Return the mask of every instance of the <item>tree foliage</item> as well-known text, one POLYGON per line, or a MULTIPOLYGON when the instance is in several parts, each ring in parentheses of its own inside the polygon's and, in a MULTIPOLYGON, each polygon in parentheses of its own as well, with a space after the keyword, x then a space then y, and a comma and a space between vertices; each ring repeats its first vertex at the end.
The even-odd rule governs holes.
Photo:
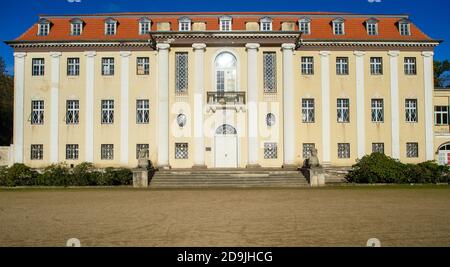
POLYGON ((435 87, 442 88, 449 87, 450 85, 450 61, 448 60, 440 61, 436 60, 435 62, 434 60, 434 79, 435 87))
POLYGON ((6 65, 4 59, 0 57, 0 130, 0 145, 9 145, 12 143, 13 127, 13 118, 14 82, 13 77, 7 74, 6 69, 6 65))

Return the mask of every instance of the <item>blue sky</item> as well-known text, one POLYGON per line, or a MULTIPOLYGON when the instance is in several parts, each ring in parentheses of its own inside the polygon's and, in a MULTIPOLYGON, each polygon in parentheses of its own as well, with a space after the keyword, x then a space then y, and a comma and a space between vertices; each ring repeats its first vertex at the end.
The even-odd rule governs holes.
MULTIPOLYGON (((449 40, 436 49, 436 59, 450 59, 450 32, 449 28, 450 22, 450 1, 446 0, 314 0, 228 0, 224 1, 212 0, 6 0, 1 2, 0 29, 0 37, 2 41, 15 39, 38 20, 38 14, 75 14, 109 12, 141 12, 164 11, 331 11, 373 14, 409 14, 414 23, 418 25, 426 34, 436 39, 449 40)), ((13 69, 13 51, 2 42, 0 46, 0 55, 5 58, 10 74, 13 69)))

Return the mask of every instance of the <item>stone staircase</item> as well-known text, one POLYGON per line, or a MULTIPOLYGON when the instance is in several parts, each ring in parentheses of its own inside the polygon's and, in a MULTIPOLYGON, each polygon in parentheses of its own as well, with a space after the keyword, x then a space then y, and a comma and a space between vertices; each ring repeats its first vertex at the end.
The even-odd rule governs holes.
POLYGON ((297 170, 289 170, 277 168, 259 168, 255 169, 180 169, 162 170, 156 171, 150 182, 150 188, 223 188, 227 187, 232 188, 290 188, 307 187, 309 185, 305 177, 297 170))

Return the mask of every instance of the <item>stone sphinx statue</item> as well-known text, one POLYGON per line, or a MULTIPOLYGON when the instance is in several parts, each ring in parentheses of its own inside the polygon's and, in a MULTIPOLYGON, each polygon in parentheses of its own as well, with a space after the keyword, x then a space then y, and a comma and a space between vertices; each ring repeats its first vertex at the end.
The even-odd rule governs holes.
POLYGON ((310 155, 308 159, 305 162, 305 167, 310 168, 321 168, 321 166, 319 162, 318 156, 318 152, 316 148, 312 148, 310 151, 310 155))
POLYGON ((138 152, 138 168, 148 168, 149 164, 148 151, 149 150, 145 148, 141 148, 138 152))

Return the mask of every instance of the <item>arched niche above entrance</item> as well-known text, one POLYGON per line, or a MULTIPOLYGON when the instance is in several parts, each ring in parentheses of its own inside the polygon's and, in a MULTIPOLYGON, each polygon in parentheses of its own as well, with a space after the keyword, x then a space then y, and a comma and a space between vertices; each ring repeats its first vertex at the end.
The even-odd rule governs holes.
POLYGON ((216 134, 219 135, 233 135, 237 134, 237 133, 236 129, 232 126, 227 124, 224 124, 220 126, 216 129, 216 134))

